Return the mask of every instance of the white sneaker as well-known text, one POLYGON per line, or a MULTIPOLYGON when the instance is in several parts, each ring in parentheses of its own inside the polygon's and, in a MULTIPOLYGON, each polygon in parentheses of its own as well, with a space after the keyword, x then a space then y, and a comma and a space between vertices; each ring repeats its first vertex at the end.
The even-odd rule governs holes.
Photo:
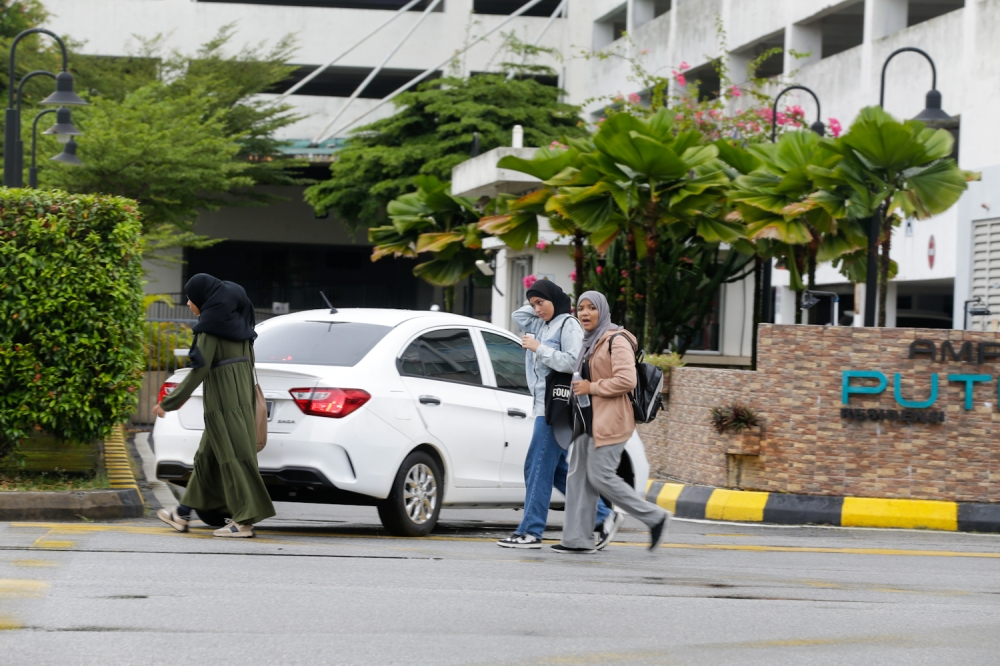
POLYGON ((226 525, 214 531, 213 535, 217 537, 255 537, 254 529, 252 524, 243 524, 237 523, 230 519, 226 519, 226 525))
POLYGON ((497 541, 497 545, 507 548, 530 549, 540 549, 543 541, 537 536, 515 534, 511 536, 497 541))
POLYGON ((599 551, 604 549, 614 538, 625 521, 626 516, 623 512, 614 510, 607 518, 602 526, 596 548, 599 551))
POLYGON ((182 517, 173 510, 168 511, 162 508, 157 511, 157 515, 158 518, 172 527, 177 531, 183 533, 188 531, 189 520, 182 517))

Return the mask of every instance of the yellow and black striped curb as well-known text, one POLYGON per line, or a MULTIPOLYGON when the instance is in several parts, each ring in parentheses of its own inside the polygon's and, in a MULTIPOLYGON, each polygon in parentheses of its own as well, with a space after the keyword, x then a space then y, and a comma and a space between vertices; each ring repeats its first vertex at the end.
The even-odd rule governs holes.
POLYGON ((803 495, 733 490, 652 480, 647 484, 646 499, 684 518, 797 525, 828 525, 850 527, 909 528, 973 532, 1000 532, 1000 504, 950 502, 946 501, 803 495))
POLYGON ((125 442, 124 429, 119 425, 104 442, 104 450, 105 466, 109 480, 109 484, 112 489, 133 489, 138 493, 139 489, 132 470, 128 453, 125 442))

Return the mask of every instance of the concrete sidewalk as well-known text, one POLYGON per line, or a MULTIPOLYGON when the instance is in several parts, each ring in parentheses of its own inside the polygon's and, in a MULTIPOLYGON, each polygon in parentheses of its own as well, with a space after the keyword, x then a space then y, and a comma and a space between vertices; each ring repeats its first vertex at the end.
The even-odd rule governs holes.
POLYGON ((923 500, 804 495, 733 490, 652 480, 647 485, 646 499, 672 512, 678 517, 743 522, 758 522, 792 525, 826 525, 853 527, 908 528, 971 532, 1000 532, 1000 505, 923 500))

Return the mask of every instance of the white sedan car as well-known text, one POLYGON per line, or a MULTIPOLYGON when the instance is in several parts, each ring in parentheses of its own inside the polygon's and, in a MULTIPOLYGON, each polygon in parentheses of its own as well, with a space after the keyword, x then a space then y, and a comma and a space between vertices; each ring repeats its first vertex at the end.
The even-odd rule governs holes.
MULTIPOLYGON (((274 501, 377 506, 385 529, 396 535, 424 536, 433 529, 441 508, 522 507, 525 495, 524 464, 533 429, 532 402, 525 379, 525 353, 518 338, 506 330, 478 320, 440 312, 379 309, 346 309, 334 312, 315 310, 277 317, 259 324, 255 348, 258 378, 268 404, 268 446, 258 454, 259 469, 274 501)), ((193 461, 204 427, 201 386, 181 408, 156 421, 153 434, 158 479, 184 485, 193 468, 193 461)), ((627 445, 618 473, 639 492, 644 494, 649 470, 642 441, 635 432, 627 445)), ((181 369, 163 385, 162 394, 172 391, 189 370, 181 369)), ((224 515, 205 511, 201 517, 210 524, 220 524, 224 515)), ((554 490, 553 505, 562 505, 564 497, 554 490)))

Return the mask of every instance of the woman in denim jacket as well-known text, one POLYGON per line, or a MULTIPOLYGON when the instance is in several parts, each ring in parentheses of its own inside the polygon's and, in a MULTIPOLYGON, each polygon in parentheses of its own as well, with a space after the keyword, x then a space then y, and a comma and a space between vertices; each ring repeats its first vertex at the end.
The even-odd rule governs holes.
MULTIPOLYGON (((571 314, 571 300, 559 286, 549 280, 539 280, 526 291, 529 304, 512 313, 513 321, 526 333, 521 343, 526 350, 526 377, 534 400, 533 414, 535 418, 534 431, 525 462, 526 495, 523 519, 514 534, 497 542, 501 547, 536 549, 541 547, 553 486, 565 495, 568 466, 566 451, 556 440, 553 428, 545 421, 545 401, 546 379, 550 372, 573 373, 582 346, 584 333, 580 324, 571 314)), ((602 500, 598 506, 595 531, 601 532, 597 547, 602 548, 611 540, 624 519, 624 514, 611 512, 602 500)))

